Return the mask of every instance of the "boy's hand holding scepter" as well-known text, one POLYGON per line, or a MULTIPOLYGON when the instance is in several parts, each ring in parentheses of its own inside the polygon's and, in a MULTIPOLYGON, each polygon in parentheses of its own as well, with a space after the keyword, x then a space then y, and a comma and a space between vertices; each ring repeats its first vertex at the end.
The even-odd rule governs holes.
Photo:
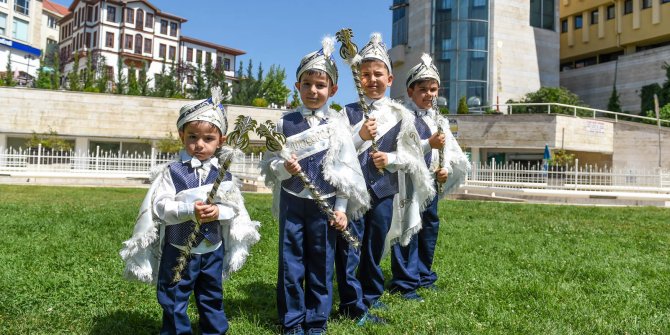
MULTIPOLYGON (((266 146, 269 151, 274 152, 278 152, 283 158, 289 161, 290 157, 284 157, 285 154, 282 154, 283 144, 285 143, 286 139, 282 133, 275 131, 276 127, 270 120, 256 128, 256 131, 259 136, 266 138, 266 146)), ((326 214, 330 222, 338 222, 338 218, 326 200, 322 196, 315 186, 303 171, 299 171, 296 175, 302 181, 304 185, 309 191, 322 212, 326 214)), ((346 228, 340 231, 344 239, 348 242, 350 246, 357 250, 360 246, 360 241, 346 228)))
MULTIPOLYGON (((369 106, 365 102, 364 97, 365 93, 362 87, 359 67, 360 57, 358 54, 358 48, 352 41, 353 33, 350 28, 345 28, 337 32, 336 35, 337 40, 342 43, 340 50, 340 55, 350 66, 358 95, 359 99, 359 103, 362 109, 365 120, 366 118, 366 123, 369 121, 374 121, 374 118, 370 118, 369 106)), ((368 131, 371 137, 372 144, 371 146, 372 152, 378 152, 378 145, 376 140, 374 130, 371 134, 369 130, 368 131)), ((383 167, 378 169, 380 174, 384 173, 383 167)))
MULTIPOLYGON (((224 179, 227 172, 235 156, 242 154, 241 150, 247 147, 249 143, 249 137, 248 133, 256 128, 257 122, 249 117, 240 115, 235 122, 235 128, 228 136, 227 142, 229 143, 231 148, 226 150, 221 148, 217 150, 216 154, 220 162, 220 167, 218 175, 206 199, 206 204, 214 204, 214 199, 221 183, 224 179)), ((174 274, 172 282, 174 283, 181 281, 181 273, 185 267, 192 248, 197 236, 200 232, 200 227, 202 223, 198 215, 196 215, 195 226, 193 232, 189 235, 185 249, 181 250, 177 265, 173 268, 174 274)))

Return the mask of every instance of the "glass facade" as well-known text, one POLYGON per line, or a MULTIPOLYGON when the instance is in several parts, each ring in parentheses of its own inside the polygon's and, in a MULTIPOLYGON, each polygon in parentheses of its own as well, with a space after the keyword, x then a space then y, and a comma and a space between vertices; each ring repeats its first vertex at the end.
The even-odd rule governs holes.
POLYGON ((489 75, 488 71, 489 57, 489 0, 436 0, 435 4, 434 27, 434 61, 440 72, 441 84, 439 95, 447 98, 450 111, 455 114, 459 100, 463 97, 470 101, 478 101, 484 106, 490 104, 488 93, 489 75))
POLYGON ((392 47, 399 45, 407 44, 408 38, 408 21, 407 12, 408 0, 394 0, 391 9, 393 10, 392 43, 392 47))

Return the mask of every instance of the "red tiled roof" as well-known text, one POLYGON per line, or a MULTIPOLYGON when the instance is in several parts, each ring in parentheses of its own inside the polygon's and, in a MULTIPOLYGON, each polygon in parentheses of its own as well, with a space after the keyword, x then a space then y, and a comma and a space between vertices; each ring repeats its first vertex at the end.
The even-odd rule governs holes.
POLYGON ((65 16, 70 13, 67 7, 61 5, 50 1, 48 0, 43 0, 43 8, 52 12, 57 13, 63 16, 65 16))

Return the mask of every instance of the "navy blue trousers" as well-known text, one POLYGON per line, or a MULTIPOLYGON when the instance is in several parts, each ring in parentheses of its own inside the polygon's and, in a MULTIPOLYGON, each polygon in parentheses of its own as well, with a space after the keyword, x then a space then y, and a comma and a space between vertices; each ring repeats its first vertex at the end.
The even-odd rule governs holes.
POLYGON ((390 228, 392 216, 393 195, 379 199, 372 194, 371 208, 360 220, 350 222, 352 229, 358 236, 362 243, 359 260, 355 251, 347 246, 344 242, 338 244, 337 264, 338 268, 338 287, 340 294, 340 309, 354 318, 364 312, 377 301, 384 291, 384 277, 380 264, 383 252, 385 238, 390 228), (355 265, 358 265, 358 272, 354 275, 355 265))
MULTIPOLYGON (((327 216, 321 212, 314 200, 295 197, 282 190, 280 197, 279 242, 278 276, 277 285, 277 301, 279 320, 285 329, 290 329, 300 325, 305 329, 318 328, 325 329, 327 320, 332 308, 332 301, 334 250, 336 241, 337 231, 328 225, 327 216)), ((330 200, 332 206, 335 200, 333 196, 330 200)))
POLYGON ((432 265, 438 236, 439 226, 439 219, 437 211, 438 200, 437 195, 421 215, 422 223, 422 228, 417 235, 413 236, 410 243, 407 246, 403 247, 398 244, 392 245, 391 265, 393 277, 390 286, 391 291, 402 293, 406 293, 414 291, 420 287, 425 287, 433 285, 437 279, 437 275, 432 269, 432 265))
POLYGON ((199 314, 199 326, 202 334, 225 334, 229 327, 223 306, 222 276, 223 262, 223 246, 210 253, 190 256, 186 269, 182 273, 182 280, 172 285, 173 272, 172 268, 177 264, 177 258, 180 254, 180 250, 166 242, 164 247, 160 265, 157 287, 157 299, 163 310, 163 321, 160 334, 192 334, 190 321, 187 314, 187 309, 191 292, 193 292, 199 314))

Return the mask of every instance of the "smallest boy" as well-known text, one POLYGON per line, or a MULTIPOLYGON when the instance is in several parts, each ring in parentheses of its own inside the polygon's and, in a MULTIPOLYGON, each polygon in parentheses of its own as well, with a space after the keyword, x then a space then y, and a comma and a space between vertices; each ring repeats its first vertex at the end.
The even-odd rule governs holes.
POLYGON ((303 105, 281 117, 277 124, 277 131, 286 136, 286 142, 282 153, 267 153, 261 168, 268 186, 273 189, 273 213, 279 220, 279 251, 277 293, 278 314, 285 334, 325 334, 332 305, 334 250, 338 230, 346 230, 348 217, 358 218, 367 210, 369 199, 352 140, 349 135, 348 125, 343 115, 328 107, 327 102, 337 91, 338 72, 331 54, 334 48, 334 39, 326 38, 322 42, 323 48, 303 57, 296 72, 297 82, 295 86, 299 91, 303 105), (335 220, 331 221, 319 208, 311 193, 297 175, 301 171, 307 176, 335 213, 335 220))
POLYGON ((433 109, 433 100, 437 98, 440 84, 440 76, 429 54, 423 54, 422 61, 410 70, 406 84, 408 95, 411 99, 405 106, 415 114, 415 125, 421 140, 425 163, 429 170, 434 172, 435 183, 440 185, 441 193, 435 195, 425 210, 421 212, 422 227, 418 234, 414 236, 407 246, 394 245, 392 249, 391 265, 393 276, 390 286, 390 291, 400 293, 405 299, 423 301, 423 298, 415 291, 419 288, 435 289, 437 274, 432 270, 432 266, 439 229, 439 219, 437 211, 438 199, 442 198, 456 187, 461 184, 470 168, 470 164, 451 133, 448 120, 440 115, 439 111, 433 109), (439 166, 439 150, 444 158, 444 166, 439 166), (438 124, 444 129, 442 133, 437 132, 438 124))
POLYGON ((220 88, 212 90, 213 98, 187 104, 181 108, 177 124, 179 136, 184 146, 177 159, 152 171, 157 174, 142 205, 132 238, 125 242, 121 255, 126 263, 125 274, 127 278, 157 284, 157 299, 163 310, 163 320, 160 334, 191 334, 192 330, 187 311, 190 295, 194 295, 199 315, 200 331, 205 334, 225 334, 229 328, 223 305, 222 277, 240 268, 247 256, 249 247, 258 241, 258 223, 249 219, 240 191, 233 182, 230 173, 226 172, 225 181, 221 183, 212 205, 204 202, 219 172, 220 164, 214 153, 224 144, 227 125, 223 107, 220 103, 220 88), (184 269, 180 274, 181 278, 174 283, 175 274, 173 270, 181 257, 190 249, 184 269), (196 219, 202 223, 194 242, 189 249, 188 239, 194 229, 196 219))

